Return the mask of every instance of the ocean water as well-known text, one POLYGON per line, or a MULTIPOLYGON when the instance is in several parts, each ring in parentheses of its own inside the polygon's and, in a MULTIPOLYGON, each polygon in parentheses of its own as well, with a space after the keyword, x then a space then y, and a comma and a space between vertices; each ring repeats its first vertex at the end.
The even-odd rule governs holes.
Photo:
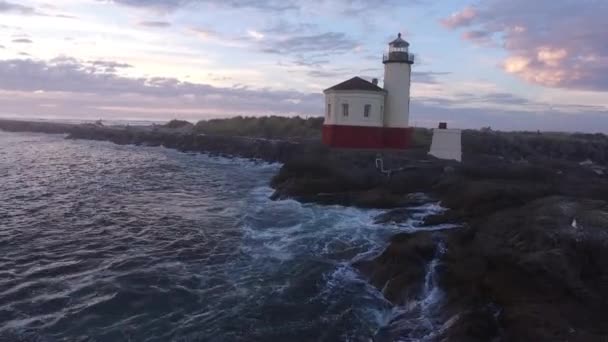
MULTIPOLYGON (((373 219, 381 211, 298 203, 294 200, 270 201, 269 181, 280 166, 243 160, 214 158, 155 147, 121 146, 103 142, 65 140, 59 135, 0 133, 0 341, 369 341, 381 331, 395 324, 395 317, 408 321, 408 313, 417 312, 412 322, 419 322, 429 300, 436 301, 436 289, 429 286, 427 297, 411 307, 394 308, 350 266, 353 260, 370 257, 382 250, 391 235, 404 230, 415 230, 414 223, 399 226, 374 224, 373 219)), ((440 210, 437 206, 429 205, 428 212, 440 210)), ((429 285, 432 278, 433 263, 429 268, 429 285)))

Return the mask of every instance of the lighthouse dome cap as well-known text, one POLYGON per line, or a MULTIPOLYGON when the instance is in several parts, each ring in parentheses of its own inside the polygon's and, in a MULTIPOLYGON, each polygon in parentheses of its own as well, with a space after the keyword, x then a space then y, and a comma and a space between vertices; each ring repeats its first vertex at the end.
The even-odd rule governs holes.
POLYGON ((390 46, 395 47, 409 47, 410 44, 402 38, 402 34, 400 33, 399 32, 397 39, 396 39, 389 43, 390 46))

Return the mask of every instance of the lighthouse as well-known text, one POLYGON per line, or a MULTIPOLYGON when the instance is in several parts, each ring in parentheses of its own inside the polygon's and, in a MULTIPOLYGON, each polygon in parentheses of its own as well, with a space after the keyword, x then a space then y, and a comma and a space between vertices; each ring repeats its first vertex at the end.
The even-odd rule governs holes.
POLYGON ((385 110, 386 113, 384 122, 385 126, 385 144, 389 147, 399 148, 407 147, 409 140, 409 114, 410 98, 411 76, 411 69, 414 62, 414 56, 409 53, 409 43, 402 38, 401 33, 399 33, 397 38, 389 44, 389 48, 388 53, 383 56, 384 70, 384 88, 387 92, 385 110))
POLYGON ((378 80, 374 78, 371 82, 359 77, 355 77, 324 90, 325 98, 325 117, 323 129, 323 142, 330 147, 343 148, 384 149, 404 149, 410 145, 412 130, 409 126, 409 116, 411 69, 414 62, 414 56, 409 51, 409 43, 399 33, 397 38, 389 43, 387 53, 383 54, 384 74, 384 87, 378 86, 378 80))

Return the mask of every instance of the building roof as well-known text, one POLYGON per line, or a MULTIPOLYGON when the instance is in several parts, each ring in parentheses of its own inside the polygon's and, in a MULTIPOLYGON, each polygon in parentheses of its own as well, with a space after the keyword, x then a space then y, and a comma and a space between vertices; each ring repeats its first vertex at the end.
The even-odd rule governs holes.
POLYGON ((410 44, 406 41, 403 39, 401 33, 399 33, 397 39, 396 39, 388 44, 393 47, 409 47, 410 44))
POLYGON ((324 91, 330 91, 335 90, 339 91, 348 90, 356 90, 373 91, 382 92, 385 90, 380 87, 374 84, 359 77, 353 77, 353 78, 333 86, 324 91))

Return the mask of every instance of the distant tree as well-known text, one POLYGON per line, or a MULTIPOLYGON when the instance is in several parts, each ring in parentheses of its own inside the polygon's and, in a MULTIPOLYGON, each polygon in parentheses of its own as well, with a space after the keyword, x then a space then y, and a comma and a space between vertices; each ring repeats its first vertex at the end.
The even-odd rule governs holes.
POLYGON ((195 126, 195 132, 211 135, 228 135, 243 136, 273 139, 293 139, 297 140, 306 139, 320 139, 323 122, 323 117, 313 117, 305 119, 300 117, 265 116, 261 117, 246 117, 238 116, 233 118, 204 120, 198 122, 195 126))
POLYGON ((191 127, 195 126, 191 123, 187 121, 183 120, 173 119, 163 126, 165 127, 175 129, 187 127, 191 127))

